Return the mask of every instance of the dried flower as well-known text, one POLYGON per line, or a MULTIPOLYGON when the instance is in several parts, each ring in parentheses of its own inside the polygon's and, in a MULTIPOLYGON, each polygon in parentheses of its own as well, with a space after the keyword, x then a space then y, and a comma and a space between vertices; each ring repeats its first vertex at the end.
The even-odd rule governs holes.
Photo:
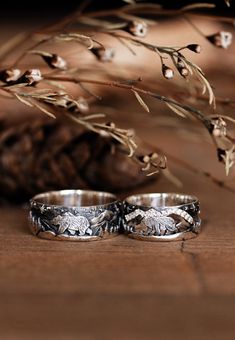
POLYGON ((148 27, 145 21, 139 21, 135 20, 128 23, 126 30, 133 35, 141 38, 145 37, 148 31, 148 27))
POLYGON ((218 119, 213 119, 212 122, 212 135, 215 137, 222 137, 226 136, 227 132, 227 125, 225 121, 220 117, 216 118, 218 119))
POLYGON ((127 132, 127 134, 126 134, 128 138, 134 138, 135 136, 135 130, 133 129, 128 129, 127 132))
POLYGON ((181 67, 183 68, 178 68, 178 70, 181 75, 181 76, 186 77, 189 75, 189 72, 187 68, 185 67, 181 67))
POLYGON ((150 159, 149 155, 142 155, 144 156, 140 156, 138 157, 139 161, 146 164, 149 163, 150 159))
POLYGON ((64 70, 68 69, 67 68, 67 64, 66 60, 56 54, 51 54, 51 56, 43 56, 43 58, 50 67, 53 68, 64 70))
POLYGON ((196 53, 200 53, 201 51, 201 46, 198 44, 190 44, 185 47, 191 51, 192 51, 196 53))
POLYGON ((223 31, 221 31, 219 32, 214 34, 206 37, 211 43, 217 47, 226 49, 231 45, 233 36, 232 37, 232 33, 223 31))
POLYGON ((88 112, 89 110, 89 105, 86 99, 82 97, 80 97, 76 100, 77 104, 78 108, 79 108, 80 112, 88 112))
POLYGON ((164 64, 162 64, 162 72, 163 76, 167 79, 172 79, 174 75, 174 73, 173 69, 172 69, 164 64))
MULTIPOLYGON (((221 117, 211 118, 211 125, 210 132, 212 135, 217 148, 218 161, 225 163, 225 167, 226 175, 230 174, 229 173, 230 168, 234 165, 235 161, 235 148, 234 141, 235 141, 227 132, 227 125, 223 118, 221 117)), ((222 116, 225 117, 230 120, 231 119, 227 116, 222 116)))
POLYGON ((59 56, 60 55, 50 53, 46 51, 36 50, 30 50, 28 53, 36 55, 38 55, 43 58, 43 59, 51 68, 56 69, 66 70, 67 68, 67 64, 66 60, 59 56))
POLYGON ((186 77, 189 75, 189 71, 187 67, 186 67, 184 62, 183 62, 179 57, 176 65, 177 69, 181 76, 186 77))
POLYGON ((0 71, 0 80, 7 83, 11 82, 15 82, 16 81, 20 78, 21 72, 19 69, 15 68, 10 68, 12 69, 8 69, 0 71))
POLYGON ((27 83, 31 86, 34 85, 43 79, 41 73, 42 72, 38 69, 29 69, 31 70, 27 70, 18 81, 20 83, 27 83))
POLYGON ((107 125, 105 126, 112 128, 110 129, 115 129, 116 126, 115 125, 113 122, 108 122, 104 124, 107 125))
POLYGON ((94 54, 99 61, 106 62, 111 62, 115 55, 115 51, 114 49, 109 47, 104 49, 105 48, 99 47, 95 47, 97 48, 92 48, 90 51, 94 54))
POLYGON ((139 156, 138 159, 140 162, 144 164, 144 166, 142 169, 143 171, 147 171, 148 172, 147 176, 149 176, 158 172, 159 172, 160 169, 165 169, 166 167, 166 157, 163 155, 159 155, 159 154, 155 152, 147 155, 139 156))

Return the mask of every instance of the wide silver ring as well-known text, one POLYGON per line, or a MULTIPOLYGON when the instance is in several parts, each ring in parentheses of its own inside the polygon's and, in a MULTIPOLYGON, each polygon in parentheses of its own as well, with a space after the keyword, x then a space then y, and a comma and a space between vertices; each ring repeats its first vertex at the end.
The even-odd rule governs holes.
POLYGON ((200 231, 201 227, 199 200, 194 196, 175 193, 151 193, 147 194, 139 194, 130 196, 125 199, 123 210, 123 224, 125 232, 131 237, 141 240, 152 241, 164 241, 185 240, 197 236, 200 231))
POLYGON ((118 234, 121 224, 121 205, 116 196, 110 193, 84 190, 63 190, 47 192, 37 195, 30 200, 30 212, 29 216, 30 222, 30 228, 34 235, 47 239, 77 241, 87 241, 98 240, 118 234))

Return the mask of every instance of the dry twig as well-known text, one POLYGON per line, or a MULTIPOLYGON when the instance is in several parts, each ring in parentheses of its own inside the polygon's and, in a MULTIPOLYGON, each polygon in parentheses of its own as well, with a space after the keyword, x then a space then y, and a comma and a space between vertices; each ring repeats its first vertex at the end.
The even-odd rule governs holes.
MULTIPOLYGON (((191 81, 195 78, 200 82, 203 88, 203 93, 207 92, 209 103, 215 107, 215 97, 210 83, 205 76, 201 68, 186 57, 183 53, 186 49, 199 54, 201 49, 199 45, 191 43, 186 46, 174 47, 151 44, 142 39, 148 34, 148 24, 154 22, 143 19, 140 15, 145 14, 168 16, 174 15, 195 15, 198 8, 202 8, 203 4, 198 4, 187 6, 176 11, 164 10, 161 6, 150 4, 137 4, 133 1, 125 1, 130 4, 119 9, 84 14, 81 9, 57 24, 42 30, 40 39, 33 42, 31 46, 18 56, 12 66, 2 70, 0 74, 0 93, 16 98, 26 105, 36 108, 53 118, 61 114, 73 121, 105 137, 113 138, 126 148, 130 157, 135 157, 142 165, 143 170, 150 174, 160 170, 166 168, 166 158, 161 154, 156 153, 137 158, 135 151, 137 147, 132 129, 128 130, 119 128, 113 123, 100 122, 99 119, 104 118, 104 114, 94 114, 89 110, 89 106, 85 98, 75 98, 63 88, 63 83, 72 83, 78 85, 90 95, 94 97, 93 92, 85 85, 107 86, 111 88, 119 88, 134 93, 135 97, 144 110, 148 112, 151 110, 143 97, 150 96, 164 103, 178 115, 185 117, 191 115, 203 124, 212 137, 217 149, 219 160, 225 163, 226 175, 235 162, 235 141, 228 132, 225 120, 229 120, 227 115, 219 115, 210 116, 197 109, 143 88, 137 86, 128 80, 126 82, 110 81, 93 78, 83 78, 77 76, 77 71, 70 68, 66 60, 60 56, 42 48, 44 44, 52 46, 56 43, 66 43, 75 42, 87 48, 88 52, 93 53, 100 62, 111 62, 115 51, 107 48, 94 38, 93 28, 118 40, 124 44, 132 54, 135 54, 134 48, 144 47, 157 55, 161 63, 162 75, 167 79, 172 79, 176 70, 183 77, 191 81), (50 74, 45 74, 37 67, 26 70, 21 69, 20 63, 28 54, 35 54, 44 60, 48 66, 56 71, 50 74), (89 34, 71 25, 77 26, 78 22, 85 24, 89 27, 89 34), (119 19, 118 23, 112 21, 113 16, 119 19), (69 24, 72 31, 65 31, 69 24), (174 66, 169 66, 168 60, 174 66), (121 30, 129 33, 124 34, 121 30)), ((231 42, 231 36, 226 32, 219 32, 206 38, 216 46, 227 48, 231 42)), ((9 55, 10 46, 3 46, 0 54, 3 63, 4 56, 9 55)), ((13 48, 19 42, 12 41, 13 48)), ((35 39, 35 33, 31 36, 35 39)), ((234 119, 230 119, 234 123, 234 119)))

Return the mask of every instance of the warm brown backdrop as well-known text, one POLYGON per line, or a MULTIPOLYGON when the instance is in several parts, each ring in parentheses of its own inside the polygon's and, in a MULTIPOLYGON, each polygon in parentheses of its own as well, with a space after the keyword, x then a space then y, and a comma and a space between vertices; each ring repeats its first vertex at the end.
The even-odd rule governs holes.
MULTIPOLYGON (((123 235, 102 242, 86 243, 75 243, 40 240, 29 233, 26 207, 0 207, 0 338, 4 340, 27 340, 56 339, 60 340, 81 339, 89 340, 98 339, 149 339, 170 340, 193 339, 233 340, 235 336, 234 311, 235 307, 235 271, 234 194, 216 186, 205 177, 197 175, 170 161, 169 164, 180 179, 184 181, 184 188, 177 189, 163 177, 155 182, 134 191, 160 191, 167 192, 176 190, 197 195, 201 202, 201 214, 203 221, 203 229, 199 238, 183 242, 161 243, 151 243, 129 239, 123 235)), ((180 158, 201 169, 211 171, 218 177, 225 179, 222 167, 217 164, 214 151, 207 135, 201 133, 201 129, 194 125, 190 138, 181 125, 166 119, 162 110, 163 115, 158 116, 154 121, 140 118, 136 112, 137 129, 140 135, 151 144, 163 147, 165 151, 180 158)), ((216 67, 216 60, 222 59, 222 51, 217 56, 211 51, 206 63, 210 67, 210 59, 216 67)), ((221 85, 221 79, 211 69, 211 77, 221 85)), ((127 125, 131 115, 125 115, 123 124, 127 125)), ((169 38, 169 44, 174 40, 171 34, 160 39, 169 38)), ((231 51, 226 62, 232 65, 231 51)), ((228 95, 233 95, 233 88, 229 86, 230 91, 228 95)), ((221 94, 226 87, 220 86, 221 94)), ((8 113, 17 112, 9 109, 8 113)), ((152 111, 158 112, 159 108, 152 111)), ((234 178, 234 173, 229 179, 234 178)))

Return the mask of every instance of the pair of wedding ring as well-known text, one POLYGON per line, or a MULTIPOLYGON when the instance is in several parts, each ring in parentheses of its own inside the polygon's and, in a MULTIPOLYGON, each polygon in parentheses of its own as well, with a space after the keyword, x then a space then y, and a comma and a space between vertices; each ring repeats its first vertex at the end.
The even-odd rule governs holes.
POLYGON ((31 230, 36 236, 47 239, 78 241, 87 241, 104 239, 108 237, 116 235, 123 232, 129 236, 141 240, 160 241, 183 240, 197 236, 200 231, 201 221, 199 217, 199 201, 195 196, 173 193, 154 193, 133 195, 128 197, 121 201, 114 195, 110 193, 84 190, 64 190, 60 191, 53 191, 37 195, 30 200, 30 226, 31 230))

